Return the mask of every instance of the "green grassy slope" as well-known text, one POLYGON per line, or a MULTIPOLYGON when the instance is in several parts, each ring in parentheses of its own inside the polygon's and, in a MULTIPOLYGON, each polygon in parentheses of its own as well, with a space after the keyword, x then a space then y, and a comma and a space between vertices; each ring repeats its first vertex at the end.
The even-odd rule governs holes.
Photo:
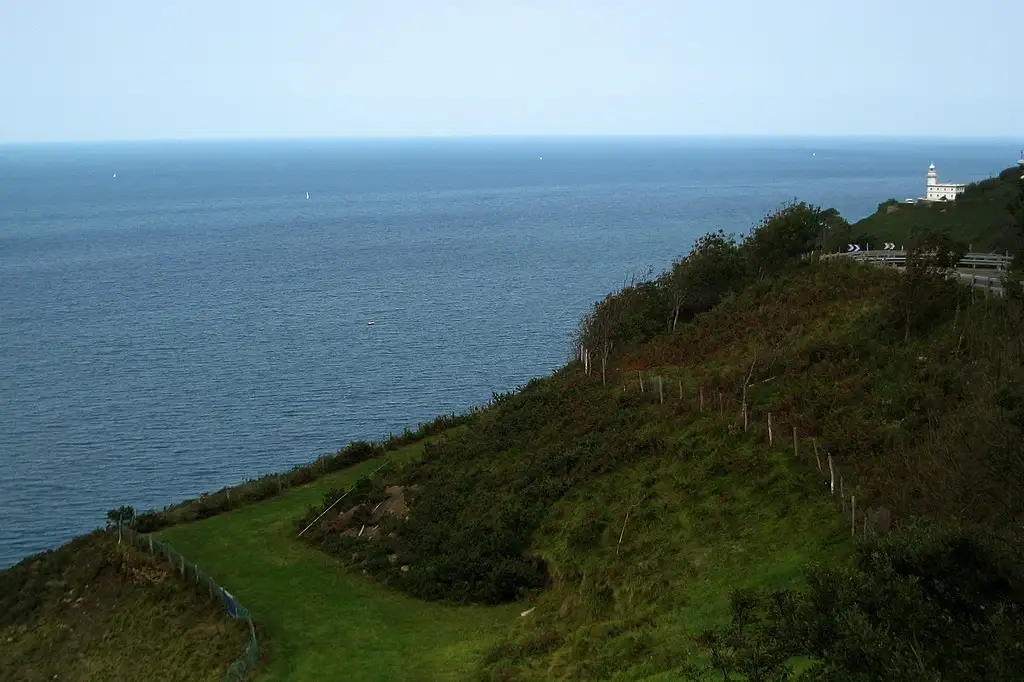
POLYGON ((1019 190, 1021 167, 1012 167, 1002 172, 999 176, 969 185, 964 193, 953 202, 922 203, 911 205, 900 203, 882 205, 877 212, 853 224, 848 232, 841 230, 830 236, 828 248, 834 250, 852 239, 862 244, 869 241, 875 246, 889 240, 899 245, 909 243, 913 229, 924 227, 948 232, 955 238, 967 244, 976 252, 1013 252, 1019 245, 1016 230, 1012 225, 1008 209, 1012 197, 1019 190))
POLYGON ((728 617, 729 593, 739 587, 779 587, 796 583, 806 562, 839 562, 850 552, 849 527, 816 470, 810 437, 831 454, 862 506, 885 507, 897 522, 917 513, 948 522, 979 523, 1015 539, 1020 532, 1013 481, 1024 480, 1021 462, 1022 350, 1010 330, 1024 329, 1017 307, 944 281, 930 295, 918 291, 912 337, 904 342, 901 303, 906 297, 905 279, 896 273, 843 262, 802 265, 781 278, 758 281, 691 322, 613 354, 607 386, 596 376, 584 377, 579 362, 498 401, 460 431, 427 448, 425 459, 384 477, 389 482, 417 485, 408 521, 386 522, 384 535, 370 542, 321 533, 312 540, 396 588, 430 598, 499 600, 536 593, 535 611, 517 624, 483 661, 488 679, 680 679, 685 664, 702 660, 692 636, 728 617), (765 443, 764 420, 769 411, 789 443, 792 426, 806 435, 800 460, 765 443), (738 398, 747 376, 751 433, 742 432, 738 398), (664 403, 651 388, 654 375, 665 377, 664 403), (543 559, 546 575, 530 573, 536 557, 543 559), (640 394, 636 369, 646 376, 646 391, 640 394), (704 413, 697 410, 702 387, 706 401, 704 413))
MULTIPOLYGON (((344 571, 337 562, 296 540, 295 518, 320 500, 325 491, 354 482, 359 475, 372 471, 381 462, 372 460, 284 493, 279 497, 198 522, 174 526, 160 535, 214 576, 246 605, 269 639, 268 661, 259 679, 292 681, 334 679, 359 680, 432 680, 468 678, 486 646, 518 616, 518 607, 456 607, 422 602, 380 587, 362 576, 344 571)), ((417 457, 421 446, 409 446, 390 455, 396 461, 417 457)))
POLYGON ((80 681, 158 680, 222 680, 231 662, 241 655, 248 637, 247 627, 228 618, 217 603, 169 574, 167 565, 120 548, 111 534, 94 533, 77 539, 55 551, 30 558, 0 573, 0 681, 64 680, 80 681))

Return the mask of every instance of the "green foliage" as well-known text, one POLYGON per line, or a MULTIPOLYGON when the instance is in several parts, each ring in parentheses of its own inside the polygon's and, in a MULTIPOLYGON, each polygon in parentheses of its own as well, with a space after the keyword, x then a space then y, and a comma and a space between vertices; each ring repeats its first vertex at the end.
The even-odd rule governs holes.
MULTIPOLYGON (((330 490, 349 490, 383 462, 380 458, 323 476, 306 486, 287 489, 280 495, 197 523, 178 524, 159 534, 229 588, 265 628, 258 635, 261 646, 270 643, 259 679, 268 682, 318 682, 342 677, 346 680, 389 682, 393 680, 471 680, 476 662, 502 629, 519 617, 519 607, 454 607, 417 600, 370 582, 357 572, 350 573, 296 536, 294 518, 332 494, 330 490)), ((388 454, 389 461, 398 463, 419 457, 422 449, 419 443, 388 454)), ((162 679, 157 674, 145 679, 162 679)))
POLYGON ((106 517, 107 522, 106 525, 107 529, 114 529, 119 527, 130 526, 134 525, 136 517, 136 513, 133 507, 129 506, 121 506, 119 508, 108 510, 106 517))
POLYGON ((841 681, 880 679, 919 680, 1024 680, 1024 595, 1019 588, 1024 577, 1019 564, 983 532, 942 530, 933 524, 919 524, 860 547, 853 568, 811 568, 802 589, 765 592, 740 591, 733 594, 731 620, 726 626, 705 631, 697 640, 709 653, 712 668, 723 680, 780 681, 791 679, 841 681), (798 676, 793 673, 791 661, 802 658, 811 659, 814 663, 798 676))
POLYGON ((1001 172, 999 176, 968 185, 954 202, 903 204, 894 205, 885 201, 875 213, 853 224, 851 231, 858 236, 848 238, 838 231, 828 237, 825 250, 835 251, 845 247, 847 242, 878 244, 888 241, 901 245, 908 244, 913 230, 924 228, 949 234, 956 240, 969 245, 971 252, 1014 252, 1024 243, 1012 217, 1013 198, 1020 190, 1021 167, 1012 167, 1001 172))
POLYGON ((15 566, 0 572, 0 680, 103 680, 122 681, 144 679, 179 680, 222 680, 231 662, 244 647, 249 635, 247 627, 226 617, 222 608, 213 599, 171 575, 167 564, 128 550, 126 544, 117 545, 117 533, 96 532, 77 538, 58 549, 27 558, 15 566))
POLYGON ((800 262, 808 252, 820 247, 828 232, 847 229, 848 225, 834 209, 825 210, 800 202, 786 205, 766 217, 739 242, 732 236, 720 231, 707 234, 696 240, 690 253, 674 263, 670 269, 654 280, 631 281, 596 304, 582 319, 573 341, 577 348, 585 348, 606 360, 612 350, 649 341, 665 330, 675 330, 680 322, 685 322, 715 306, 729 294, 740 290, 752 279, 765 279, 785 272, 800 262))
POLYGON ((962 288, 948 277, 967 252, 967 245, 956 241, 947 234, 924 230, 915 230, 911 235, 907 249, 905 273, 897 290, 894 326, 902 329, 904 342, 909 341, 912 333, 920 332, 948 320, 963 297, 962 288))
POLYGON ((741 248, 749 273, 756 278, 763 279, 783 273, 805 254, 822 245, 829 227, 829 220, 820 208, 800 202, 790 204, 763 219, 760 225, 753 229, 743 242, 741 248))

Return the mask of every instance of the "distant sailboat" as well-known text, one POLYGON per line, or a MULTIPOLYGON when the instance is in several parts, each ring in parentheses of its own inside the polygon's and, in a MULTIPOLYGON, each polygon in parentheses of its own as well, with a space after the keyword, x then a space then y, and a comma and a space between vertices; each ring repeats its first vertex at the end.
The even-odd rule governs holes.
POLYGON ((306 195, 306 197, 304 197, 308 200, 310 197, 309 198, 309 193, 307 190, 306 195))
POLYGON ((113 178, 115 178, 116 180, 117 174, 115 173, 113 173, 113 178))

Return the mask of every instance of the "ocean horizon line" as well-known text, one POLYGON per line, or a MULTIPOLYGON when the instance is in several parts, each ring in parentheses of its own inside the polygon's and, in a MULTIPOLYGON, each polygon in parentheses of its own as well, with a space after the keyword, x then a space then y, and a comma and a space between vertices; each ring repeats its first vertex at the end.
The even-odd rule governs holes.
POLYGON ((217 136, 201 137, 182 137, 34 140, 16 140, 0 141, 0 149, 21 149, 33 147, 80 147, 185 144, 192 145, 215 144, 359 143, 445 142, 548 141, 621 141, 734 142, 752 141, 765 142, 877 141, 938 142, 1005 142, 1022 139, 1024 135, 956 135, 888 133, 854 134, 779 134, 757 133, 707 134, 618 133, 614 134, 565 133, 535 134, 503 133, 499 134, 434 135, 300 136, 226 137, 217 136))

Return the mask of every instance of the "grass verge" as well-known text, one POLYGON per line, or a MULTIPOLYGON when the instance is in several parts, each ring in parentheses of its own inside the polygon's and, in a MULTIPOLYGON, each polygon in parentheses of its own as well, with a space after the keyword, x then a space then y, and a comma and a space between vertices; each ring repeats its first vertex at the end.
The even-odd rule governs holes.
MULTIPOLYGON (((472 675, 483 652, 518 615, 520 608, 514 604, 496 608, 456 607, 419 601, 386 589, 344 569, 337 561, 297 540, 294 520, 332 488, 347 487, 382 463, 377 458, 338 472, 264 502, 240 508, 213 518, 169 528, 159 534, 229 589, 248 609, 269 635, 267 664, 259 679, 296 681, 341 678, 348 680, 430 680, 463 679, 472 675)), ((392 461, 407 461, 419 457, 423 445, 413 444, 391 454, 392 461)))

